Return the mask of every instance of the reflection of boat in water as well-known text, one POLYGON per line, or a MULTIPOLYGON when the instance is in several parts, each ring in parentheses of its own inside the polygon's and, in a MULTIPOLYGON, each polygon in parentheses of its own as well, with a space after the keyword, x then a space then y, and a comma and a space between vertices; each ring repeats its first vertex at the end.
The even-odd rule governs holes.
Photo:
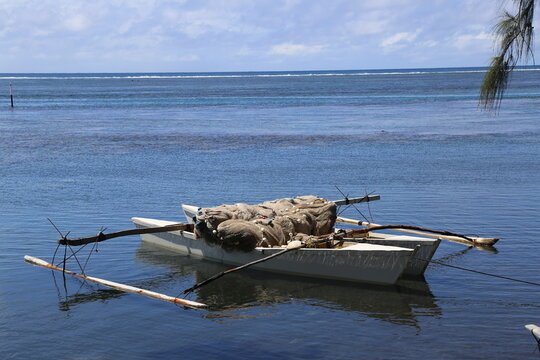
MULTIPOLYGON (((119 298, 127 294, 127 293, 118 290, 110 289, 96 289, 96 290, 84 293, 78 292, 74 294, 70 295, 66 295, 66 299, 59 301, 59 309, 62 311, 67 311, 71 310, 71 307, 81 304, 100 301, 101 302, 105 302, 114 299, 119 298)), ((61 297, 60 293, 58 297, 61 297)))
MULTIPOLYGON (((371 317, 396 323, 410 325, 417 325, 417 314, 424 316, 437 316, 441 314, 427 283, 422 279, 400 279, 396 285, 386 286, 352 284, 347 282, 297 277, 257 271, 247 270, 241 273, 232 273, 211 284, 196 291, 197 301, 207 304, 212 311, 220 312, 242 308, 294 301, 301 301, 312 305, 362 313, 371 317)), ((201 281, 225 269, 224 265, 218 263, 195 259, 185 256, 179 256, 154 245, 142 242, 136 254, 137 260, 144 264, 166 269, 176 278, 186 276, 195 276, 194 281, 201 281)))
MULTIPOLYGON (((440 316, 441 310, 437 305, 427 283, 422 279, 401 279, 394 285, 383 286, 299 277, 249 270, 239 273, 231 273, 208 286, 196 289, 196 300, 209 305, 210 313, 205 313, 205 317, 237 317, 236 310, 244 308, 270 305, 298 301, 314 306, 354 312, 374 318, 398 324, 417 326, 418 321, 417 316, 440 316)), ((198 282, 226 269, 226 265, 177 255, 152 244, 141 242, 136 254, 137 261, 147 266, 157 267, 161 275, 137 282, 132 285, 150 288, 167 287, 171 293, 193 283, 198 282)), ((92 291, 80 292, 70 295, 59 303, 60 309, 67 311, 73 306, 96 301, 104 302, 122 297, 127 293, 109 289, 97 289, 92 291)))

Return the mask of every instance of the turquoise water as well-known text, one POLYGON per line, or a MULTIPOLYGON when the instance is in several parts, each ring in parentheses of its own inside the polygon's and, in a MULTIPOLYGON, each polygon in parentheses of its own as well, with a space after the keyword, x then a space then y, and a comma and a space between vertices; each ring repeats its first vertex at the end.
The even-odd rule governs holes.
MULTIPOLYGON (((51 259, 58 235, 46 218, 73 237, 93 235, 103 226, 113 231, 131 227, 130 216, 182 220, 180 202, 205 206, 237 202, 258 202, 288 196, 314 194, 332 199, 341 197, 335 186, 356 197, 375 190, 383 199, 358 209, 378 223, 401 223, 502 238, 493 253, 444 242, 434 257, 452 265, 538 282, 540 195, 540 70, 517 71, 498 117, 478 110, 477 93, 483 73, 478 69, 419 69, 403 70, 269 73, 135 74, 0 74, 0 90, 13 82, 15 109, 10 109, 7 95, 0 115, 0 358, 35 359, 239 359, 313 359, 514 358, 539 358, 539 349, 523 325, 540 322, 540 288, 430 264, 423 279, 405 279, 395 286, 379 287, 279 276, 251 271, 226 276, 194 294, 191 299, 211 304, 210 311, 192 311, 132 294, 125 294, 67 278, 65 286, 61 275, 28 265, 21 258, 26 254, 51 259)), ((183 257, 141 244, 137 236, 104 241, 89 260, 88 274, 173 295, 225 267, 183 257)), ((350 207, 343 216, 361 217, 350 207)), ((68 267, 75 271, 79 265, 70 260, 68 267)))

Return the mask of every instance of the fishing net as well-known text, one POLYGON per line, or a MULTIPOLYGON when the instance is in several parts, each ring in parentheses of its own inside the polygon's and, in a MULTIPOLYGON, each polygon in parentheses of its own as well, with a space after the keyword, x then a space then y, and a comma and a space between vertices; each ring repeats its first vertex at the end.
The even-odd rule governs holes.
POLYGON ((242 203, 200 209, 196 217, 196 225, 195 230, 198 235, 210 243, 218 245, 229 251, 234 250, 251 251, 256 247, 278 247, 286 244, 290 241, 304 238, 311 235, 317 236, 332 233, 336 218, 336 205, 332 202, 325 199, 313 196, 299 196, 301 197, 279 199, 256 205, 250 205, 242 203))

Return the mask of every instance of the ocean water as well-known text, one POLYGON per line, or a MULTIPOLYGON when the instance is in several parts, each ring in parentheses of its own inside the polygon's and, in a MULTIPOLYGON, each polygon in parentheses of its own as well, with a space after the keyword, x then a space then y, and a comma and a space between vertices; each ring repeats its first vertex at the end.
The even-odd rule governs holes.
MULTIPOLYGON (((358 207, 363 215, 381 224, 402 223, 502 239, 491 252, 443 241, 434 258, 444 263, 539 283, 540 243, 540 68, 516 71, 498 116, 479 110, 476 96, 483 74, 480 68, 361 71, 165 74, 0 74, 0 88, 5 90, 0 116, 0 359, 8 359, 410 359, 537 359, 540 350, 523 325, 540 322, 540 287, 431 264, 422 279, 404 279, 394 286, 371 286, 269 274, 251 270, 231 274, 199 290, 189 298, 209 304, 209 311, 190 310, 133 294, 126 294, 69 278, 23 262, 25 254, 51 259, 59 236, 47 219, 72 238, 96 234, 103 226, 112 231, 130 228, 133 216, 183 221, 179 203, 207 206, 239 202, 254 203, 284 197, 311 194, 339 200, 339 189, 352 197, 375 191, 382 200, 358 207), (13 84, 15 108, 9 108, 8 85, 13 84)), ((135 236, 102 242, 85 267, 88 274, 172 295, 226 268, 222 265, 190 259, 144 244, 135 236)), ((347 208, 343 216, 361 218, 355 209, 347 208)), ((80 251, 79 260, 86 261, 89 248, 80 251)), ((70 259, 67 267, 76 271, 79 265, 70 259)), ((55 259, 64 257, 61 249, 55 259)))

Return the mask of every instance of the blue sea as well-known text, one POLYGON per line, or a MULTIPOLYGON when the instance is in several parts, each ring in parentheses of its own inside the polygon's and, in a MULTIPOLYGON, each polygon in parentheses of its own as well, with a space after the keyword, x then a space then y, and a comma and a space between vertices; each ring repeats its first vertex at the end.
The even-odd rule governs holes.
MULTIPOLYGON (((444 241, 433 258, 445 264, 540 283, 540 67, 516 70, 498 114, 483 112, 478 105, 478 91, 484 72, 477 68, 335 71, 223 73, 68 74, 0 74, 0 150, 0 359, 538 359, 539 347, 523 325, 540 322, 540 287, 430 263, 423 279, 402 279, 394 286, 377 286, 308 279, 247 270, 226 276, 198 290, 190 299, 209 304, 209 310, 191 310, 133 294, 126 294, 88 283, 24 263, 26 253, 51 261, 59 235, 48 219, 70 237, 94 235, 103 228, 114 231, 131 228, 133 216, 183 221, 180 203, 207 206, 240 202, 256 203, 283 197, 312 194, 331 199, 375 193, 381 195, 381 201, 345 209, 342 216, 371 219, 378 224, 407 224, 501 239, 491 252, 444 241), (13 83, 14 109, 9 102, 9 83, 13 83)), ((77 255, 89 274, 175 296, 193 284, 227 268, 220 264, 196 260, 142 244, 136 235, 102 242, 90 255, 88 246, 77 255)), ((71 258, 66 268, 77 271, 79 265, 71 258)), ((62 248, 56 254, 56 263, 65 256, 62 248)))

